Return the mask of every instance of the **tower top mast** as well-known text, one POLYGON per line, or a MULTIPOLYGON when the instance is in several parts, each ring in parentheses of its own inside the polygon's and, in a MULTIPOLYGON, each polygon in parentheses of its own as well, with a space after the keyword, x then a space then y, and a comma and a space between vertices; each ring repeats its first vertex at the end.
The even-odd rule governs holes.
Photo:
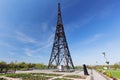
POLYGON ((62 24, 62 20, 61 9, 60 4, 60 0, 58 0, 58 14, 57 19, 58 17, 57 22, 57 24, 62 24))
POLYGON ((60 0, 58 0, 58 3, 60 3, 60 0))

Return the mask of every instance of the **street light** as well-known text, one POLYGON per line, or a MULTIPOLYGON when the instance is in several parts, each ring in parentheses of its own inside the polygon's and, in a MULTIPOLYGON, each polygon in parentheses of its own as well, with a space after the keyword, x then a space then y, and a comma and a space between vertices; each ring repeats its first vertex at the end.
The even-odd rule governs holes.
MULTIPOLYGON (((113 75, 111 71, 109 63, 111 63, 107 60, 106 55, 106 53, 104 52, 102 53, 106 61, 107 66, 108 64, 108 70, 109 68, 112 78, 113 76, 113 75)), ((114 79, 113 78, 113 80, 114 80, 114 79)))
POLYGON ((106 53, 104 52, 102 53, 106 61, 106 65, 107 63, 109 70, 110 68, 109 62, 110 63, 107 59, 106 57, 106 53))

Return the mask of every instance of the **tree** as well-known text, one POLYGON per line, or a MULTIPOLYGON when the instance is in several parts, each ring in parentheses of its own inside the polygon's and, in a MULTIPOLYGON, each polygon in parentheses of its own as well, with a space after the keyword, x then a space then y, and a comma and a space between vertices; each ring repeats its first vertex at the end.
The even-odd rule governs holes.
POLYGON ((26 64, 28 65, 28 70, 31 69, 33 69, 35 66, 35 64, 30 63, 26 64))
POLYGON ((0 63, 0 73, 3 73, 3 69, 6 69, 6 62, 2 61, 0 63))
POLYGON ((19 65, 19 68, 27 68, 27 64, 25 62, 21 62, 19 65))
POLYGON ((13 63, 12 61, 9 65, 9 66, 10 69, 14 69, 15 67, 14 61, 13 63))
POLYGON ((113 67, 115 70, 119 68, 119 65, 117 63, 113 65, 113 67))
POLYGON ((84 67, 80 66, 75 66, 75 69, 82 69, 84 67))
POLYGON ((39 64, 35 64, 35 68, 38 69, 43 69, 47 68, 47 66, 41 63, 37 63, 39 64))

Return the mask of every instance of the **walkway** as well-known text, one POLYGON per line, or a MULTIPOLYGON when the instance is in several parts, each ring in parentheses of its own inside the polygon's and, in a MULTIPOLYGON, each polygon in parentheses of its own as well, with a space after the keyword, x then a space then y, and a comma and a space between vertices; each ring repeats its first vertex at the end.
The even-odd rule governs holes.
POLYGON ((94 70, 89 70, 90 78, 90 80, 109 80, 107 79, 100 74, 94 70))

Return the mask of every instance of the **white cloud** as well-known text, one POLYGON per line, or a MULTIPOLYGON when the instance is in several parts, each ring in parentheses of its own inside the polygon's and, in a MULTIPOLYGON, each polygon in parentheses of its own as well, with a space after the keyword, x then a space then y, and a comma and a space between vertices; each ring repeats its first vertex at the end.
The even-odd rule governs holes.
POLYGON ((49 31, 48 30, 48 24, 46 23, 41 23, 40 27, 41 27, 43 32, 49 31))
POLYGON ((24 53, 28 56, 34 56, 31 54, 39 53, 37 52, 43 51, 47 48, 51 46, 53 42, 53 39, 54 35, 51 31, 50 29, 49 31, 48 24, 46 23, 42 23, 38 25, 35 25, 38 27, 39 25, 40 29, 40 33, 42 33, 42 35, 39 36, 43 37, 41 38, 45 40, 44 41, 42 40, 43 41, 38 41, 38 40, 30 36, 29 36, 26 34, 22 32, 16 31, 16 36, 15 36, 17 40, 21 41, 21 42, 26 44, 27 45, 31 44, 32 46, 33 44, 33 48, 36 47, 34 48, 36 49, 32 49, 29 47, 23 47, 24 53), (46 36, 44 35, 43 34, 46 34, 46 36))
POLYGON ((9 44, 6 42, 0 42, 0 46, 2 47, 6 47, 13 50, 17 50, 17 48, 16 48, 10 44, 9 44))
POLYGON ((30 37, 25 34, 21 32, 16 32, 17 36, 16 34, 16 38, 20 41, 24 43, 33 43, 37 44, 38 43, 34 38, 30 37))
POLYGON ((96 34, 94 35, 90 38, 86 40, 83 42, 81 43, 85 44, 89 44, 94 42, 100 39, 103 35, 104 34, 96 34))
POLYGON ((31 54, 34 54, 40 52, 42 50, 44 50, 49 47, 53 44, 53 34, 50 36, 49 37, 46 42, 43 42, 43 45, 39 46, 38 47, 38 48, 33 50, 26 48, 24 50, 26 55, 29 56, 34 56, 31 54))
POLYGON ((32 54, 36 51, 29 50, 31 49, 26 48, 25 50, 25 54, 28 56, 32 56, 32 54))
POLYGON ((0 46, 13 47, 7 43, 1 42, 0 41, 0 46))
POLYGON ((65 29, 66 32, 71 32, 76 30, 77 29, 81 27, 85 27, 83 26, 87 24, 91 22, 89 21, 92 21, 95 16, 96 15, 92 15, 86 18, 82 19, 81 19, 77 21, 72 22, 69 24, 65 24, 66 31, 65 29))
POLYGON ((8 52, 8 54, 13 55, 17 54, 14 52, 8 52))

